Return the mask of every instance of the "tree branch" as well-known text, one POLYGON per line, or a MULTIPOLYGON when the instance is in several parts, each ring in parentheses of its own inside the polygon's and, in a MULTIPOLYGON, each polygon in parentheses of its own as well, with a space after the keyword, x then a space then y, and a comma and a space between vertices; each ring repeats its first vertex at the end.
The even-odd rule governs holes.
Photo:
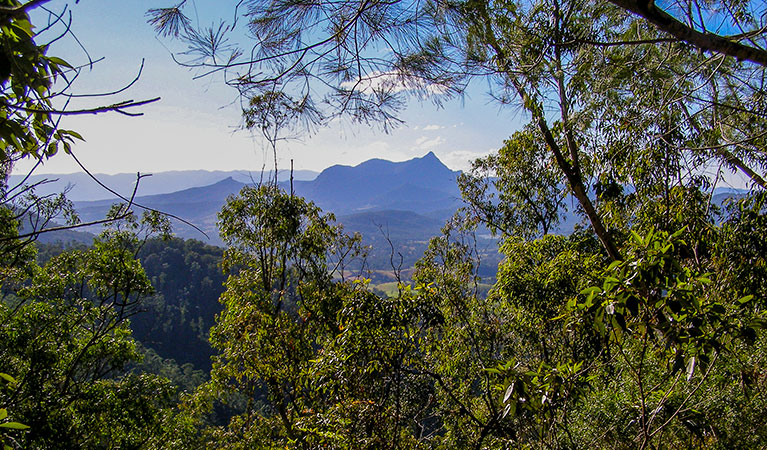
POLYGON ((209 237, 202 229, 190 222, 178 216, 148 207, 135 202, 136 189, 134 186, 134 192, 132 197, 128 199, 114 190, 107 186, 87 169, 78 159, 72 151, 69 154, 83 171, 93 180, 103 188, 124 201, 128 202, 129 207, 134 206, 144 210, 161 214, 165 216, 179 221, 189 226, 198 231, 207 238, 209 237))
POLYGON ((608 0, 613 4, 642 17, 662 31, 671 35, 677 39, 692 45, 700 49, 733 57, 741 61, 749 61, 767 67, 767 51, 765 50, 745 45, 739 42, 712 33, 699 31, 681 22, 666 12, 656 6, 654 0, 608 0))
POLYGON ((71 230, 84 227, 112 222, 124 219, 129 215, 130 211, 126 209, 126 212, 116 217, 103 219, 89 222, 72 225, 67 225, 54 227, 41 230, 37 230, 16 236, 9 236, 0 238, 0 242, 4 242, 22 239, 30 237, 35 237, 41 234, 50 232, 67 230, 71 230))
POLYGON ((72 110, 64 110, 29 108, 16 105, 10 105, 6 103, 0 103, 3 106, 7 108, 32 113, 38 113, 58 115, 62 116, 71 115, 96 114, 108 112, 115 112, 130 116, 140 116, 144 113, 133 113, 125 111, 123 109, 134 107, 141 106, 159 101, 161 97, 156 97, 151 99, 139 101, 128 100, 110 105, 88 109, 72 110))

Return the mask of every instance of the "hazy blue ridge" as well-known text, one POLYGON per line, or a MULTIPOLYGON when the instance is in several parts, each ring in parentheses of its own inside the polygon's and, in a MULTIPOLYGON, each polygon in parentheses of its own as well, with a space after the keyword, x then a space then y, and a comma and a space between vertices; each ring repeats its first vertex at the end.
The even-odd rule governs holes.
MULTIPOLYGON (((446 167, 432 152, 422 157, 403 162, 393 162, 376 159, 367 161, 357 166, 334 166, 325 170, 311 181, 293 179, 294 191, 317 204, 327 212, 332 212, 348 221, 347 228, 350 232, 359 231, 367 237, 372 233, 381 234, 376 225, 383 224, 395 231, 390 234, 393 240, 405 240, 416 234, 420 240, 427 232, 430 236, 438 233, 442 224, 460 205, 460 193, 456 184, 457 172, 446 167)), ((135 203, 180 217, 202 229, 208 236, 208 240, 198 231, 180 222, 174 223, 174 232, 179 237, 200 239, 212 244, 221 245, 216 226, 216 216, 228 197, 240 191, 247 183, 232 176, 208 185, 193 187, 169 193, 136 196, 135 203)), ((96 220, 103 217, 116 199, 75 202, 75 206, 83 221, 96 220)), ((290 182, 282 182, 283 188, 290 189, 290 182)))
MULTIPOLYGON (((262 179, 267 181, 271 176, 271 172, 265 172, 262 178, 261 171, 249 171, 245 170, 225 171, 188 170, 184 171, 176 171, 158 172, 146 177, 141 178, 137 195, 142 196, 171 193, 195 187, 211 185, 227 178, 231 178, 244 184, 257 183, 262 179)), ((114 195, 94 181, 90 176, 82 172, 69 174, 35 174, 28 179, 26 184, 34 184, 46 180, 51 181, 39 186, 36 191, 39 195, 62 192, 69 187, 68 198, 74 201, 85 201, 108 200, 114 199, 114 195)), ((113 175, 103 174, 93 174, 99 181, 121 195, 128 197, 132 194, 137 177, 136 173, 122 173, 113 175)), ((294 180, 312 180, 319 174, 315 171, 299 170, 293 172, 294 180)), ((21 175, 12 175, 9 179, 9 186, 14 187, 26 177, 21 175)), ((278 177, 281 181, 290 180, 290 171, 280 171, 278 177)))
POLYGON ((395 209, 425 212, 454 207, 461 196, 455 180, 460 172, 450 170, 431 152, 423 157, 403 162, 392 162, 379 159, 370 160, 353 167, 337 165, 326 169, 312 181, 294 182, 294 188, 296 193, 310 199, 324 209, 340 214, 345 214, 369 210, 395 209), (413 189, 417 188, 423 193, 428 193, 428 201, 417 204, 412 203, 413 199, 420 194, 413 189), (406 206, 400 203, 411 202, 406 206))
MULTIPOLYGON (((299 180, 304 173, 294 173, 293 192, 314 202, 325 211, 334 213, 349 232, 360 232, 368 243, 379 243, 385 235, 396 244, 413 241, 423 242, 438 234, 442 225, 462 204, 456 179, 460 172, 450 170, 431 152, 422 157, 400 162, 373 159, 354 166, 335 165, 325 170, 311 180, 299 180)), ((260 181, 238 172, 236 177, 229 172, 181 171, 160 173, 145 180, 159 181, 166 187, 173 185, 171 181, 183 178, 189 183, 230 174, 209 184, 188 187, 172 192, 137 196, 135 203, 162 211, 184 219, 203 231, 207 237, 193 227, 174 220, 174 232, 178 237, 199 239, 212 245, 223 245, 216 227, 217 215, 229 195, 237 194, 245 185, 260 181)), ((102 219, 112 204, 119 200, 113 199, 74 202, 83 222, 102 219)), ((562 219, 555 232, 569 234, 582 219, 576 212, 578 203, 568 196, 562 219)), ((749 191, 720 187, 713 192, 712 204, 721 205, 729 198, 740 198, 749 191)), ((107 180, 135 179, 135 175, 121 174, 107 180)), ((142 181, 142 192, 150 187, 150 181, 142 181)), ((286 190, 290 190, 290 183, 283 180, 282 185, 286 190)), ((86 230, 95 233, 98 229, 86 230)))

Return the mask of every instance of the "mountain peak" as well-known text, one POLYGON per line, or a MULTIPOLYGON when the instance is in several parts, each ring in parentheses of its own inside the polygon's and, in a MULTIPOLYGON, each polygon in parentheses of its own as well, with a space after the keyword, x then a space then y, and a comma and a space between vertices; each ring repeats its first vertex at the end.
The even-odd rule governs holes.
MULTIPOLYGON (((447 167, 436 155, 433 151, 430 151, 422 157, 417 157, 405 162, 400 163, 403 167, 407 167, 420 171, 426 171, 434 173, 448 174, 455 174, 452 170, 447 167)), ((452 179, 455 175, 451 175, 452 179)))

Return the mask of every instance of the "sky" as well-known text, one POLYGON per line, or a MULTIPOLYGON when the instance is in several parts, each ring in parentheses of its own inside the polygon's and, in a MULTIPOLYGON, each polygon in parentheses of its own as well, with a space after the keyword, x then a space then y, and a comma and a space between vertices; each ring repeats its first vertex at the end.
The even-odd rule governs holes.
MULTIPOLYGON (((140 100, 161 97, 160 101, 140 108, 141 117, 127 117, 116 113, 62 117, 61 127, 78 131, 86 139, 74 147, 75 156, 93 173, 148 173, 175 170, 258 170, 273 167, 271 155, 262 139, 240 129, 240 111, 236 92, 215 78, 194 79, 196 73, 176 64, 170 53, 182 47, 157 38, 145 15, 147 9, 172 5, 170 0, 82 0, 78 2, 54 0, 45 5, 52 11, 72 13, 71 29, 87 51, 87 55, 72 37, 66 36, 51 47, 49 54, 62 57, 73 65, 86 64, 89 56, 98 63, 83 70, 71 89, 78 94, 111 92, 126 86, 136 77, 143 63, 142 76, 126 91, 108 98, 91 97, 73 100, 69 108, 89 108, 126 100, 140 100)), ((470 166, 470 161, 500 148, 507 137, 520 127, 521 119, 511 110, 498 108, 478 85, 471 89, 465 98, 446 103, 441 109, 430 103, 412 102, 400 116, 406 123, 387 134, 376 128, 337 122, 310 135, 302 135, 299 140, 281 143, 277 150, 280 169, 288 169, 292 158, 295 169, 321 170, 335 164, 355 165, 372 158, 400 161, 422 156, 432 150, 450 169, 465 170, 470 166)), ((235 0, 201 0, 197 2, 200 23, 206 25, 216 22, 221 14, 231 14, 235 0)), ((62 153, 44 163, 35 173, 68 173, 81 171, 74 160, 62 153)), ((26 173, 32 166, 32 160, 16 164, 14 174, 26 173)), ((32 19, 39 29, 49 19, 46 13, 38 12, 32 19)))

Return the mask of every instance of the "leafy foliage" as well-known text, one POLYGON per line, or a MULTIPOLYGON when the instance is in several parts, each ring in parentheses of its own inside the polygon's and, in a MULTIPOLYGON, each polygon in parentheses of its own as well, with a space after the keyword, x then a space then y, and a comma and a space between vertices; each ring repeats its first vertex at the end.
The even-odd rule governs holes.
MULTIPOLYGON (((0 115, 3 119, 0 123, 0 157, 6 177, 15 159, 30 157, 38 159, 55 155, 60 147, 69 152, 74 141, 83 139, 76 131, 58 129, 58 119, 49 112, 53 107, 51 99, 51 88, 56 80, 65 76, 66 70, 73 68, 70 64, 60 58, 47 55, 48 45, 38 45, 35 41, 36 33, 27 13, 24 9, 14 14, 3 13, 0 21, 0 115)), ((4 7, 21 7, 21 3, 15 0, 3 2, 4 7)))
POLYGON ((166 380, 148 375, 133 375, 125 373, 126 364, 139 358, 127 320, 140 309, 140 300, 153 290, 134 254, 141 241, 130 231, 115 229, 107 232, 87 250, 75 250, 55 256, 43 267, 32 266, 32 277, 12 292, 16 295, 6 295, 0 307, 2 329, 1 363, 18 381, 2 393, 2 401, 29 429, 16 439, 22 446, 69 448, 95 447, 106 441, 118 446, 136 446, 151 442, 156 446, 161 446, 163 434, 175 415, 170 412, 172 387, 166 380))
MULTIPOLYGON (((128 324, 150 291, 149 279, 136 259, 145 240, 135 220, 109 232, 90 249, 61 253, 41 268, 32 262, 33 251, 19 244, 18 214, 3 207, 3 302, 0 309, 0 368, 13 376, 0 394, 3 438, 36 447, 157 446, 228 448, 400 448, 765 447, 765 437, 765 216, 763 192, 752 193, 720 216, 709 200, 723 166, 739 171, 764 188, 764 65, 729 58, 732 52, 681 37, 653 21, 655 9, 642 12, 649 23, 605 2, 541 0, 520 2, 245 2, 242 7, 257 43, 251 53, 228 43, 226 23, 202 32, 184 14, 185 2, 149 13, 161 33, 185 39, 204 68, 240 70, 230 79, 247 98, 246 127, 263 129, 273 143, 298 120, 312 125, 340 115, 391 126, 408 93, 442 99, 461 92, 466 82, 479 76, 489 81, 502 104, 514 102, 527 113, 531 124, 512 136, 500 152, 479 162, 462 183, 471 215, 449 222, 417 265, 413 285, 398 284, 397 296, 377 297, 363 276, 349 278, 350 261, 364 255, 357 236, 348 236, 314 205, 274 186, 249 187, 229 200, 219 216, 222 237, 228 246, 222 264, 228 275, 210 342, 216 351, 210 379, 189 395, 177 393, 166 379, 125 370, 139 355, 128 324), (479 295, 481 256, 474 233, 481 223, 501 233, 504 258, 490 293, 479 295), (552 235, 568 194, 590 226, 567 236, 552 235), (183 415, 169 410, 181 397, 183 415), (679 41, 716 51, 707 55, 679 41), (713 177, 703 175, 710 165, 718 167, 713 177)), ((60 76, 65 63, 45 56, 46 49, 35 45, 26 12, 3 17, 1 61, 12 61, 3 85, 6 120, 4 165, 24 155, 39 157, 78 136, 55 129, 48 114, 30 110, 45 105, 48 77, 60 76)), ((213 293, 215 280, 195 277, 217 263, 208 250, 186 249, 177 241, 144 261, 155 268, 190 262, 189 285, 213 293)), ((757 3, 727 2, 716 15, 731 26, 751 26, 749 45, 762 46, 764 34, 757 3)), ((173 367, 148 352, 151 369, 189 382, 187 392, 201 380, 188 367, 173 367)), ((690 22, 687 32, 708 23, 702 12, 677 12, 690 22)), ((163 293, 183 289, 160 272, 154 279, 163 293)), ((160 305, 155 309, 186 313, 192 301, 160 305)), ((196 322, 194 332, 204 335, 205 324, 196 322)), ((164 228, 155 216, 149 225, 164 228)))
POLYGON ((465 200, 475 214, 495 232, 526 237, 548 234, 555 231, 561 216, 566 210, 564 180, 561 172, 556 169, 555 162, 551 160, 540 134, 534 127, 528 126, 526 130, 515 133, 496 154, 476 160, 470 173, 461 175, 458 181, 465 200))

